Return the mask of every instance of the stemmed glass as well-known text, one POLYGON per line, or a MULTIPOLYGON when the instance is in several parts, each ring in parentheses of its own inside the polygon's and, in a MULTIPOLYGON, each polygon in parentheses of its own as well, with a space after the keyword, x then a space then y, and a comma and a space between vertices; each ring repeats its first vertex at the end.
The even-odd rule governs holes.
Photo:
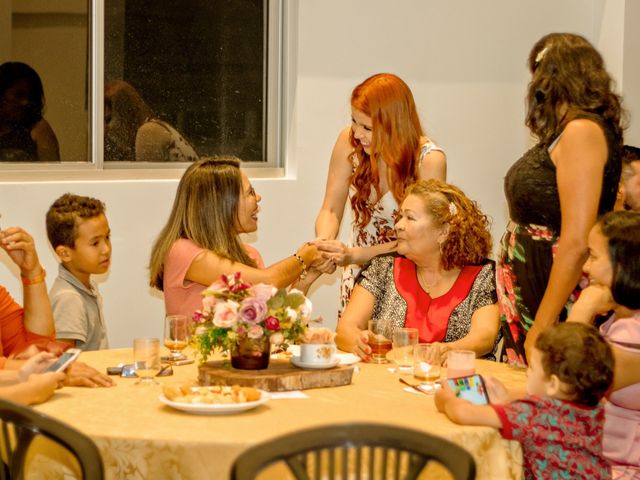
POLYGON ((169 357, 163 357, 163 361, 173 362, 186 359, 187 357, 181 352, 187 347, 189 340, 189 322, 187 316, 183 315, 167 315, 165 319, 164 332, 164 346, 169 349, 170 353, 169 357))
POLYGON ((153 379, 161 369, 160 348, 160 341, 156 338, 136 338, 134 341, 133 351, 134 359, 134 367, 136 374, 140 379, 136 384, 153 384, 158 383, 153 379))

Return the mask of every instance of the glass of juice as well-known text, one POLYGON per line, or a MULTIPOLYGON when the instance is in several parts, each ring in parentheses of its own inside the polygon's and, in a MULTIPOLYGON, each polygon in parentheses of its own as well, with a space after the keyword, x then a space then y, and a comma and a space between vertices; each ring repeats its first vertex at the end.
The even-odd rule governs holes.
POLYGON ((441 373, 440 358, 440 349, 436 346, 424 343, 415 345, 414 352, 413 374, 415 379, 421 382, 421 388, 428 393, 434 393, 436 389, 436 385, 440 378, 441 373))
POLYGON ((186 315, 168 315, 165 317, 164 336, 164 346, 169 349, 170 355, 162 358, 163 361, 172 362, 183 360, 187 358, 181 351, 188 346, 190 330, 190 323, 186 315))
POLYGON ((386 354, 391 350, 392 346, 391 340, 385 337, 383 333, 382 324, 376 320, 370 320, 368 323, 369 336, 368 341, 372 351, 370 362, 373 363, 387 363, 386 354))
POLYGON ((473 375, 475 372, 475 352, 468 350, 452 350, 447 353, 447 378, 456 378, 473 375))

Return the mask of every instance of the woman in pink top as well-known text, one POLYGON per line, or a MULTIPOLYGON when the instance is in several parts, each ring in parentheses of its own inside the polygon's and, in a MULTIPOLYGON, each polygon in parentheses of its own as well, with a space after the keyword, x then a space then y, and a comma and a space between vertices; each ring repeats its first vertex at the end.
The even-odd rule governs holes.
POLYGON ((166 314, 184 314, 190 317, 202 304, 201 292, 223 274, 241 273, 243 279, 251 283, 265 283, 280 287, 293 285, 304 292, 321 273, 315 267, 322 266, 323 258, 314 245, 304 244, 292 255, 266 268, 257 250, 241 242, 239 234, 256 232, 260 197, 254 190, 247 176, 240 168, 240 160, 234 157, 204 158, 195 162, 187 169, 179 183, 171 214, 153 247, 150 262, 150 285, 164 292, 166 314))
POLYGON ((640 378, 640 325, 640 212, 621 211, 605 214, 592 229, 588 237, 589 257, 584 266, 585 273, 589 276, 590 284, 582 293, 570 313, 569 321, 593 322, 596 316, 605 314, 613 310, 614 314, 600 327, 600 331, 611 343, 616 358, 614 383, 605 408, 604 454, 610 460, 614 479, 640 479, 640 378), (625 379, 629 365, 624 366, 623 357, 627 358, 636 355, 635 370, 635 384, 625 379))

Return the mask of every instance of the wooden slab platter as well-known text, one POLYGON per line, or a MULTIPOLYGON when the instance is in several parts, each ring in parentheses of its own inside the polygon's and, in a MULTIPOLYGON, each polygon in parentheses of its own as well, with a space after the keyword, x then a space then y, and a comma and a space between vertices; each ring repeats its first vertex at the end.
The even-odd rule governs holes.
POLYGON ((207 362, 199 367, 199 384, 204 386, 215 385, 230 385, 251 386, 256 388, 273 392, 299 390, 347 385, 351 383, 354 365, 339 365, 335 367, 323 370, 305 370, 292 365, 289 360, 279 359, 271 359, 268 369, 262 370, 240 370, 232 368, 228 360, 219 360, 207 362))

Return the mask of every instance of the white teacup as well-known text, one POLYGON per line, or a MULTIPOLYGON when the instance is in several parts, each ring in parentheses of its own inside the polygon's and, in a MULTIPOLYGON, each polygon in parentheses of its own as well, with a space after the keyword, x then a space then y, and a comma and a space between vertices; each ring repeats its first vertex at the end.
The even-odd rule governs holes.
POLYGON ((300 345, 300 361, 304 363, 315 364, 327 364, 335 361, 336 347, 335 343, 325 344, 306 344, 304 343, 300 345))

